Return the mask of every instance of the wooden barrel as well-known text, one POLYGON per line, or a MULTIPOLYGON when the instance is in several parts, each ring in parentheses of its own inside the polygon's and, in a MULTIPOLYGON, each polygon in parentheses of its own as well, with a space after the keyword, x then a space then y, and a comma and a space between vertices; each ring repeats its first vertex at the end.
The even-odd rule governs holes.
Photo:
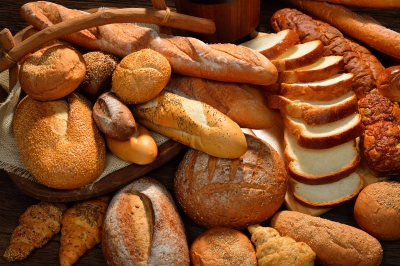
POLYGON ((207 43, 240 43, 249 40, 253 32, 257 30, 259 24, 260 10, 260 0, 175 0, 176 10, 180 13, 213 20, 216 25, 216 32, 213 34, 201 34, 190 32, 187 33, 193 37, 197 38, 207 43))

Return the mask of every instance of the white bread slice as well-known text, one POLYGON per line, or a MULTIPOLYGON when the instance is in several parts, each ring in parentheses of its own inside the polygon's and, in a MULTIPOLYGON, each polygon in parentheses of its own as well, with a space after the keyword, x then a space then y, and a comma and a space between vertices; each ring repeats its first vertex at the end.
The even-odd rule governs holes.
POLYGON ((278 72, 280 72, 305 66, 312 64, 322 57, 324 53, 324 47, 323 43, 319 40, 316 40, 294 45, 282 54, 275 58, 270 60, 273 65, 277 68, 278 72))
POLYGON ((259 33, 256 38, 255 38, 240 45, 245 46, 259 52, 269 59, 273 59, 284 53, 286 51, 293 46, 299 41, 299 37, 296 32, 290 29, 286 29, 280 31, 276 33, 259 33))
POLYGON ((356 197, 362 189, 364 183, 362 178, 355 172, 348 176, 338 181, 326 184, 314 185, 305 184, 292 179, 290 179, 290 188, 292 192, 295 199, 302 203, 312 207, 334 207, 349 201, 356 197))
POLYGON ((352 73, 340 73, 323 80, 311 82, 287 83, 280 83, 280 95, 290 98, 295 99, 300 99, 312 101, 329 101, 341 96, 352 90, 351 84, 354 76, 352 73))
POLYGON ((334 122, 317 125, 308 125, 303 119, 294 117, 287 115, 282 115, 285 128, 297 139, 297 143, 302 147, 312 149, 324 149, 336 146, 357 138, 363 133, 364 127, 362 123, 360 113, 355 113, 334 122))
POLYGON ((356 145, 356 140, 351 140, 342 144, 326 149, 310 149, 304 148, 298 145, 295 137, 291 135, 289 131, 285 128, 284 133, 284 157, 287 167, 288 174, 294 179, 305 184, 324 184, 337 181, 356 171, 361 158, 356 145))
POLYGON ((291 70, 287 70, 282 72, 278 72, 278 83, 288 83, 309 82, 323 80, 341 72, 344 66, 344 56, 333 56, 324 56, 319 59, 315 62, 309 65, 291 70))
POLYGON ((267 98, 269 107, 275 109, 279 109, 281 113, 294 117, 303 119, 307 124, 314 125, 329 123, 342 119, 354 113, 358 112, 358 100, 355 93, 352 91, 349 92, 331 101, 311 101, 287 98, 280 95, 269 95, 267 98))

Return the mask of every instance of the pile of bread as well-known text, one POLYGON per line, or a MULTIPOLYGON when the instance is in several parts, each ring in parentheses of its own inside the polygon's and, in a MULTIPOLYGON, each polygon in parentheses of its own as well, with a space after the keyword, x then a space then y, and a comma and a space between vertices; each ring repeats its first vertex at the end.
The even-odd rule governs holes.
MULTIPOLYGON (((115 25, 98 26, 100 34, 89 40, 78 34, 69 36, 75 44, 49 44, 27 56, 21 64, 19 80, 25 95, 15 111, 13 129, 23 162, 39 183, 57 189, 75 189, 95 181, 104 169, 106 152, 110 151, 122 159, 139 164, 150 164, 157 157, 157 146, 149 131, 153 131, 189 146, 175 174, 173 194, 153 177, 142 177, 114 193, 104 209, 98 207, 97 221, 85 219, 92 226, 84 242, 101 243, 105 259, 111 265, 312 265, 315 261, 324 265, 380 265, 383 252, 379 240, 400 239, 400 213, 399 182, 378 182, 363 189, 363 181, 355 172, 361 157, 355 139, 362 136, 364 128, 357 104, 361 89, 353 89, 359 77, 345 68, 348 61, 344 55, 326 55, 327 47, 321 40, 304 40, 299 33, 287 28, 272 34, 265 34, 243 45, 219 44, 208 45, 192 38, 178 37, 166 38, 178 51, 171 51, 166 41, 151 30, 132 25, 115 25), (280 211, 289 187, 300 202, 317 207, 333 206, 355 198, 354 217, 361 229, 293 211, 280 211), (270 108, 279 109, 284 121, 284 158, 268 143, 257 137, 244 133, 243 128, 264 129, 275 125, 270 108), (180 211, 207 230, 192 242, 188 243, 180 211), (125 47, 118 44, 134 34, 145 38, 125 47), (121 33, 118 39, 113 38, 112 31, 121 33), (227 58, 241 62, 227 64, 227 58), (221 67, 221 78, 214 72, 221 67)), ((38 29, 68 15, 85 14, 48 2, 34 2, 23 6, 22 15, 38 29)), ((23 241, 15 233, 11 242, 18 251, 18 241, 39 248, 28 235, 23 241)), ((15 256, 11 247, 4 256, 10 261, 25 259, 33 248, 28 248, 24 256, 15 256)), ((85 253, 65 250, 61 253, 76 252, 77 256, 69 262, 60 259, 61 265, 71 265, 85 253)), ((56 228, 39 241, 43 244, 58 232, 56 228)), ((36 222, 28 221, 24 228, 35 228, 36 222)), ((65 232, 81 229, 65 226, 65 232)), ((73 222, 65 216, 68 225, 73 222)), ((281 10, 272 19, 279 17, 281 10)))

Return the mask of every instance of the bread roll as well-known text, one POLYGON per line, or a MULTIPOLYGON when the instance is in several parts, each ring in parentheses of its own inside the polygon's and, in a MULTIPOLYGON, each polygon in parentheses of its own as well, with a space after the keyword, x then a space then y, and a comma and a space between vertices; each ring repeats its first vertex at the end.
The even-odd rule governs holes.
POLYGON ((129 54, 123 58, 114 71, 112 78, 112 87, 117 96, 123 101, 128 104, 135 104, 147 102, 159 94, 167 83, 171 75, 171 67, 167 59, 159 53, 150 49, 142 49, 142 50, 129 54))
POLYGON ((382 71, 378 77, 377 82, 377 88, 380 94, 386 97, 392 101, 395 102, 399 102, 400 100, 400 65, 396 65, 387 68, 383 71, 382 71))
POLYGON ((316 254, 316 262, 324 265, 341 266, 356 265, 375 266, 381 263, 383 252, 382 247, 378 240, 364 231, 348 225, 309 215, 294 211, 282 211, 275 214, 271 220, 271 227, 275 228, 282 236, 288 236, 299 242, 303 242, 310 246, 316 254))
POLYGON ((238 158, 246 152, 247 146, 244 134, 240 127, 228 117, 216 109, 202 102, 188 99, 166 91, 162 91, 159 95, 148 102, 141 104, 130 106, 135 118, 138 123, 153 131, 175 140, 183 144, 207 153, 213 156, 225 158, 238 158))
POLYGON ((40 184, 56 189, 76 189, 95 181, 103 171, 105 163, 105 155, 106 149, 104 139, 94 122, 92 118, 92 104, 80 94, 72 93, 67 98, 51 101, 36 101, 28 95, 19 103, 15 112, 13 124, 13 130, 21 158, 27 169, 40 184))
POLYGON ((256 137, 246 135, 248 149, 246 153, 237 159, 225 159, 214 157, 200 151, 190 149, 185 155, 176 172, 174 184, 177 201, 189 217, 199 224, 207 228, 220 227, 225 227, 237 229, 243 229, 250 225, 262 222, 272 216, 283 203, 287 187, 287 176, 282 158, 278 154, 269 144, 256 137))
POLYGON ((158 148, 156 142, 147 129, 141 125, 137 124, 137 130, 129 139, 125 140, 119 140, 106 136, 105 135, 106 144, 108 148, 112 153, 118 157, 123 160, 141 165, 151 164, 156 158, 158 154, 158 148))
POLYGON ((240 231, 233 229, 221 227, 217 227, 209 229, 197 237, 193 242, 190 248, 191 265, 196 266, 230 266, 234 265, 249 266, 257 266, 257 260, 255 250, 249 238, 245 234, 240 231))
POLYGON ((187 266, 190 264, 189 255, 189 249, 183 224, 170 193, 163 185, 154 179, 147 177, 143 177, 127 185, 116 193, 113 197, 105 216, 102 235, 102 247, 103 253, 108 265, 150 265, 154 266, 163 265, 172 265, 187 266))
POLYGON ((357 197, 354 207, 354 217, 360 228, 377 238, 381 240, 400 240, 400 183, 395 181, 384 181, 371 184, 364 188, 357 197))
POLYGON ((19 74, 19 79, 22 89, 30 96, 34 99, 44 101, 49 101, 59 99, 67 95, 75 90, 83 80, 86 72, 86 65, 82 55, 76 50, 68 46, 60 44, 53 45, 42 48, 28 56, 22 63, 19 74))

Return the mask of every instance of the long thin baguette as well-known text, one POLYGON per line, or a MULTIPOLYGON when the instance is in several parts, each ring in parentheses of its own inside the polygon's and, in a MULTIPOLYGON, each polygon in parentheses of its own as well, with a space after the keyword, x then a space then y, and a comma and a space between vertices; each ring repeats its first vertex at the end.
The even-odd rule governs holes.
POLYGON ((247 144, 245 136, 241 128, 232 120, 221 112, 207 104, 199 101, 189 99, 167 91, 162 91, 159 95, 148 102, 141 104, 131 106, 131 110, 135 118, 138 123, 153 131, 173 139, 192 148, 197 149, 215 157, 228 158, 238 158, 246 152, 247 148, 247 144))
POLYGON ((365 15, 360 15, 355 13, 346 7, 341 5, 324 2, 304 0, 287 0, 288 2, 301 9, 307 13, 332 25, 345 34, 367 45, 400 61, 400 33, 396 32, 381 25, 376 21, 370 17, 365 15))
MULTIPOLYGON (((277 79, 278 75, 276 68, 265 56, 249 48, 232 44, 215 44, 209 45, 194 38, 158 34, 155 30, 126 23, 114 23, 84 30, 66 35, 64 39, 91 50, 98 50, 116 55, 121 58, 133 52, 146 48, 152 49, 160 53, 167 58, 171 65, 172 71, 179 74, 216 80, 266 85, 274 83, 277 79)), ((87 15, 90 13, 72 9, 54 3, 38 1, 25 4, 21 9, 21 16, 29 23, 40 30, 75 17, 87 15)))
POLYGON ((400 1, 398 0, 381 0, 377 1, 367 0, 315 0, 313 1, 318 1, 331 3, 344 5, 353 6, 365 7, 374 8, 400 8, 400 1))

